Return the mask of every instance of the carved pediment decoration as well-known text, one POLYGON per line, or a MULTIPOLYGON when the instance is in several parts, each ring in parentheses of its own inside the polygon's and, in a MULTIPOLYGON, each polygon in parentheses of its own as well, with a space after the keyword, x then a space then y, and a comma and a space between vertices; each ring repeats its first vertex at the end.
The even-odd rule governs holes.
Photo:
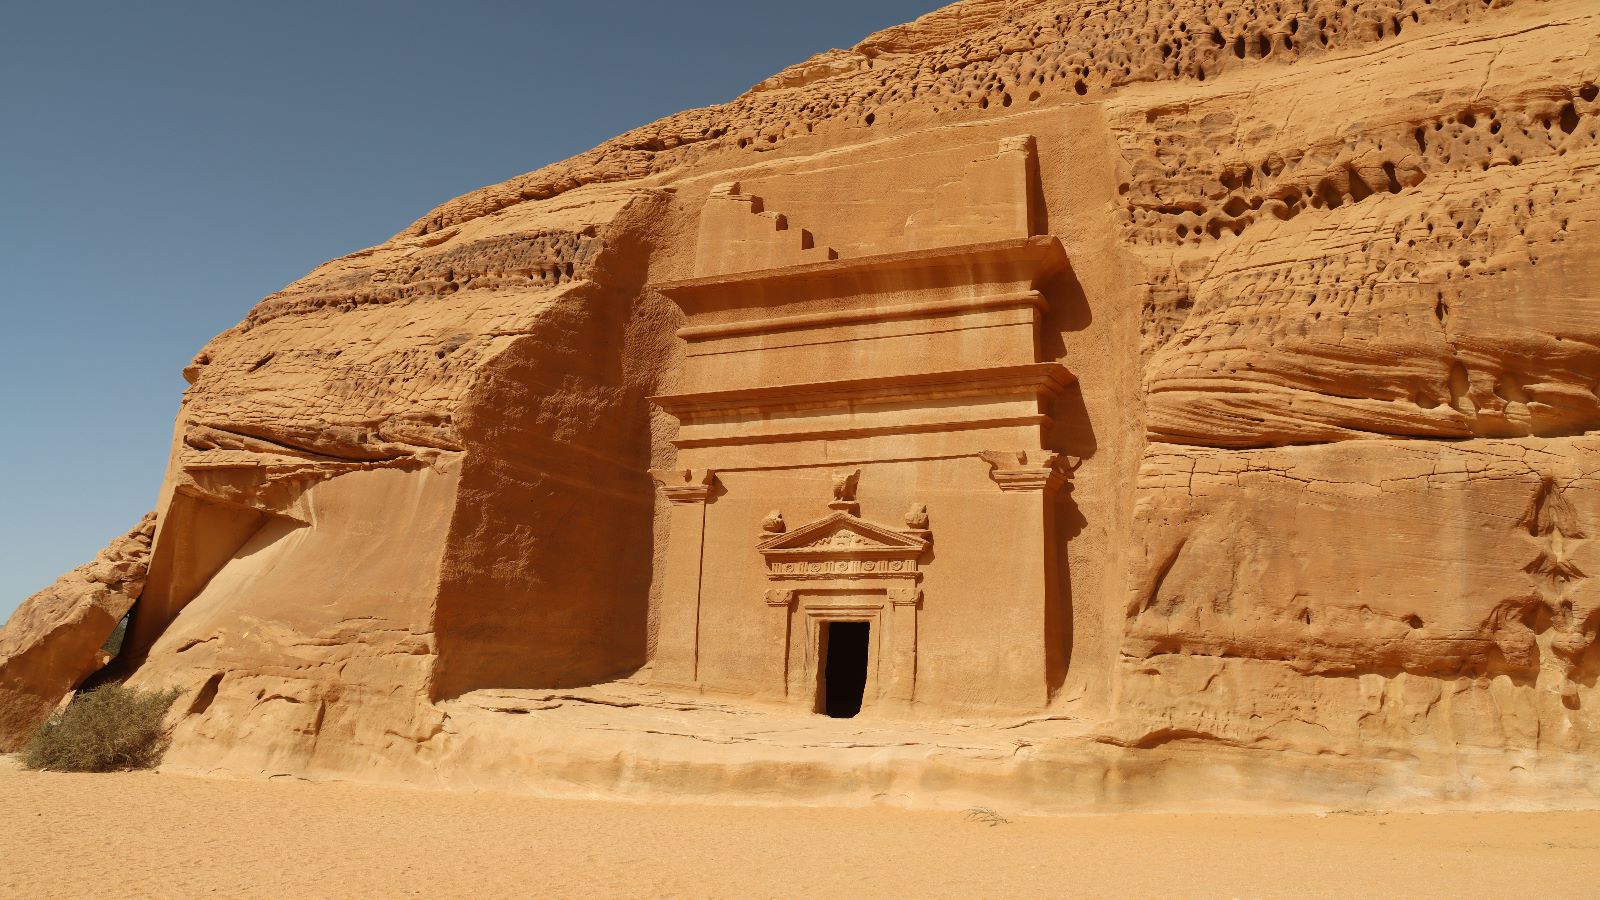
POLYGON ((896 529, 866 520, 844 511, 836 512, 783 534, 770 535, 756 547, 766 560, 769 578, 916 577, 918 558, 929 548, 929 541, 920 534, 896 529))
POLYGON ((762 541, 759 548, 762 552, 830 552, 842 549, 868 549, 920 553, 926 546, 926 542, 919 537, 842 512, 836 512, 823 518, 762 541))

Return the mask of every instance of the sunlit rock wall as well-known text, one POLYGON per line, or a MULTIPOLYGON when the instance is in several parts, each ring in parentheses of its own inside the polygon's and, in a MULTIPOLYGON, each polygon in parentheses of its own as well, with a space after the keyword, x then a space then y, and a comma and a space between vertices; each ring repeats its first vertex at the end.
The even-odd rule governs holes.
POLYGON ((1079 463, 1060 547, 1071 612, 1065 677, 1053 704, 1131 762, 1171 745, 1369 759, 1485 753, 1594 755, 1598 711, 1594 535, 1600 527, 1600 266, 1600 10, 1587 0, 1311 0, 1288 3, 970 0, 783 70, 733 101, 647 124, 577 157, 443 204, 386 244, 329 263, 262 303, 195 358, 162 494, 160 526, 124 664, 139 682, 187 687, 171 761, 183 766, 294 772, 417 771, 459 736, 436 703, 482 687, 569 687, 626 674, 651 661, 667 515, 644 472, 673 464, 673 425, 645 400, 675 386, 679 313, 645 284, 693 275, 699 220, 717 186, 735 182, 813 230, 816 243, 846 257, 886 249, 930 198, 963 202, 944 167, 917 164, 949 148, 1031 134, 1038 140, 1037 230, 1060 238, 1073 270, 1050 287, 1045 350, 1079 377, 1055 411, 1054 447, 1079 463))

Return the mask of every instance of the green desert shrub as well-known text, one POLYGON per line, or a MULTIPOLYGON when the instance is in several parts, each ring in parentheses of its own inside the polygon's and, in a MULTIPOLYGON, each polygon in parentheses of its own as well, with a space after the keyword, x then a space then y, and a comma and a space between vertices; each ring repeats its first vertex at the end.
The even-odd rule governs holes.
POLYGON ((167 736, 163 718, 180 691, 142 691, 117 683, 108 683, 77 695, 64 709, 57 712, 36 731, 22 751, 22 763, 26 768, 68 772, 106 772, 153 767, 166 748, 167 736))

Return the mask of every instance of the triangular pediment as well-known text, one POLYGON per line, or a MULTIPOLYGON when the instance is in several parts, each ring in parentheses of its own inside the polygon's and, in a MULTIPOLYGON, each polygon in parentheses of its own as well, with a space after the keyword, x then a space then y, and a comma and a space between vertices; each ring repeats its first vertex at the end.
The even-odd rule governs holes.
POLYGON ((762 552, 777 551, 830 553, 864 551, 897 551, 909 554, 919 553, 926 545, 922 539, 879 524, 864 520, 845 512, 837 512, 824 518, 799 527, 792 531, 766 539, 758 547, 762 552))

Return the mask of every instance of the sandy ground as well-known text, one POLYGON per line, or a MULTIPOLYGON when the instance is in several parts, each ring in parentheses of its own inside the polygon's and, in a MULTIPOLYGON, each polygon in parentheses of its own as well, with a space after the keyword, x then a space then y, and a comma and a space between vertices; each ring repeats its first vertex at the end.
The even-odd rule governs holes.
POLYGON ((990 827, 959 814, 888 810, 639 805, 297 782, 245 782, 150 774, 74 775, 23 772, 0 758, 0 897, 427 897, 628 896, 757 897, 833 896, 1416 897, 1595 897, 1600 890, 1600 813, 1276 816, 1150 815, 1015 819, 990 827))

